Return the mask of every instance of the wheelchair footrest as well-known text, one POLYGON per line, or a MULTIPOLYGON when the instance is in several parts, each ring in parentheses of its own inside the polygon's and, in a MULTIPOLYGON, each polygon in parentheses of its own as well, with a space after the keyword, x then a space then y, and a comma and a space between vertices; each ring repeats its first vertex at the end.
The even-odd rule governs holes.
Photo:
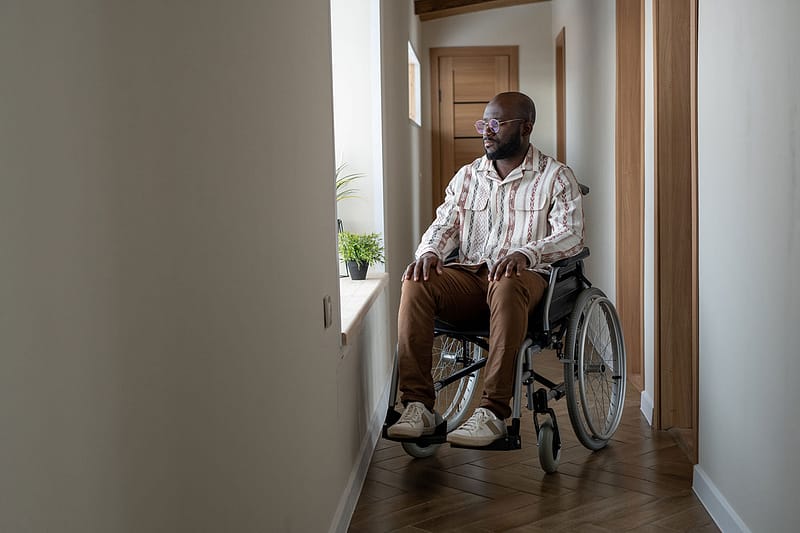
POLYGON ((522 448, 520 435, 514 433, 514 426, 508 426, 508 434, 503 438, 494 441, 488 445, 484 446, 466 446, 449 443, 452 448, 478 449, 481 450, 497 450, 501 451, 516 450, 522 448))

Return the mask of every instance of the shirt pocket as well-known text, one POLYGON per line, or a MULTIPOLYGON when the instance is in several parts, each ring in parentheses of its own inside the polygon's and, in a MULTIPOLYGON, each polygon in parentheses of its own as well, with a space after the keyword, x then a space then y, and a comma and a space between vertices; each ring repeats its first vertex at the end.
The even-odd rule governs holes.
POLYGON ((510 243, 511 248, 521 247, 529 244, 546 236, 548 232, 548 204, 546 195, 536 194, 532 199, 529 195, 515 197, 512 206, 513 213, 512 214, 514 227, 513 236, 510 243))
POLYGON ((490 195, 491 192, 489 184, 483 181, 476 182, 473 182, 472 186, 467 189, 458 200, 458 204, 461 209, 472 211, 483 211, 487 209, 490 195))
POLYGON ((490 234, 489 195, 489 186, 485 187, 477 187, 471 190, 470 194, 466 195, 460 209, 461 220, 460 225, 461 252, 467 262, 478 262, 483 256, 488 243, 490 234))

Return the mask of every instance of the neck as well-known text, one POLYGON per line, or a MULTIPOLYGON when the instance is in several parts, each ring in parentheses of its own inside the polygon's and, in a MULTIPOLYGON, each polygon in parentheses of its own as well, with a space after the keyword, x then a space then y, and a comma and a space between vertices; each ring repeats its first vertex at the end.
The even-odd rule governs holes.
POLYGON ((525 149, 519 153, 504 159, 496 160, 493 162, 496 170, 501 179, 505 179, 511 171, 521 165, 527 154, 529 147, 528 143, 525 144, 525 149))

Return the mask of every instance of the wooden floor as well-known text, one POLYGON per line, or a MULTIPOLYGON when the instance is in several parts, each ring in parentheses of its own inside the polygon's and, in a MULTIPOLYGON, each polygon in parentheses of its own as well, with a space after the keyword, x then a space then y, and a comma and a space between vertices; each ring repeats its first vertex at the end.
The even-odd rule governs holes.
MULTIPOLYGON (((605 449, 592 453, 580 445, 572 432, 564 400, 553 403, 561 429, 563 444, 558 473, 546 476, 539 465, 531 412, 523 410, 522 434, 523 448, 515 451, 485 451, 456 449, 443 444, 434 456, 426 459, 413 459, 395 442, 379 439, 349 530, 353 532, 490 532, 494 531, 535 532, 556 531, 609 532, 627 531, 664 532, 686 531, 705 532, 719 531, 691 490, 692 466, 668 433, 651 430, 639 411, 639 393, 629 386, 622 422, 613 439, 605 449)), ((552 352, 544 352, 535 358, 536 370, 560 382, 560 366, 552 352)))

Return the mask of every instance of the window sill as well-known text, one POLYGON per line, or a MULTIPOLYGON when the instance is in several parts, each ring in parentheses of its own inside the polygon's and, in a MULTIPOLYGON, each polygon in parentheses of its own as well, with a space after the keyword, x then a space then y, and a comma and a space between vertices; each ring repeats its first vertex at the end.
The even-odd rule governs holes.
POLYGON ((369 272, 366 280, 360 281, 354 281, 347 277, 340 278, 340 284, 341 342, 342 346, 348 345, 348 338, 353 339, 360 329, 361 323, 380 293, 388 283, 389 275, 383 272, 369 272))

